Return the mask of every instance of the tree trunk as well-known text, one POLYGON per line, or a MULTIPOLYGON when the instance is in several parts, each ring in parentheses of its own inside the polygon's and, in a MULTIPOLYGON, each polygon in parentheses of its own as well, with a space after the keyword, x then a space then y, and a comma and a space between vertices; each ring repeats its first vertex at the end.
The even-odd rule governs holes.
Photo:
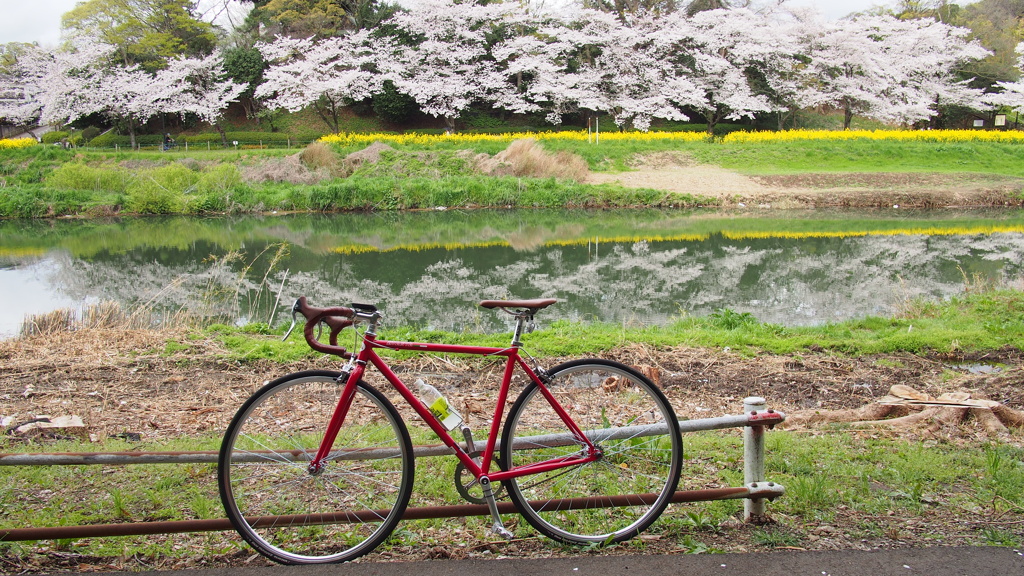
POLYGON ((844 109, 844 130, 849 130, 851 125, 853 114, 852 110, 850 106, 846 106, 844 109))
POLYGON ((456 125, 456 118, 452 116, 446 116, 444 119, 447 133, 454 134, 456 125))
POLYGON ((130 140, 130 145, 132 150, 137 150, 138 148, 136 136, 135 129, 134 119, 129 115, 128 121, 130 140))
POLYGON ((313 105, 319 117, 329 126, 333 133, 339 133, 339 129, 337 105, 332 99, 326 96, 323 96, 313 105))
POLYGON ((704 115, 705 119, 707 123, 707 127, 706 131, 709 137, 714 135, 714 129, 719 121, 722 115, 717 108, 714 110, 710 111, 704 115))
POLYGON ((228 148, 228 143, 226 139, 226 133, 222 126, 219 122, 213 123, 213 127, 217 130, 221 137, 222 145, 224 148, 228 148))

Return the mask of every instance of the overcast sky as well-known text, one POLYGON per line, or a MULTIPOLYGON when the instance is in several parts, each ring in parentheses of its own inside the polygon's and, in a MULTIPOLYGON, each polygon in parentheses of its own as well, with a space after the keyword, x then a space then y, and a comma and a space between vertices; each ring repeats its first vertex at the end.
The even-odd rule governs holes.
MULTIPOLYGON (((74 7, 79 0, 0 0, 0 44, 10 42, 37 42, 43 45, 52 46, 58 42, 61 16, 74 7)), ((852 12, 864 10, 879 5, 888 5, 890 0, 788 0, 794 5, 807 5, 815 7, 826 16, 832 18, 840 18, 852 12)), ((215 0, 207 0, 213 4, 215 0)))

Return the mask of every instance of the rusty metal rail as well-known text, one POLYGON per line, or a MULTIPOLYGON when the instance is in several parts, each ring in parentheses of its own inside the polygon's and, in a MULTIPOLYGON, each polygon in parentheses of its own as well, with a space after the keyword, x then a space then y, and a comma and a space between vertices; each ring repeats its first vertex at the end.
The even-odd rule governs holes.
MULTIPOLYGON (((37 528, 0 529, 0 541, 19 541, 98 537, 131 536, 180 533, 227 531, 234 530, 228 519, 209 519, 205 520, 171 521, 37 528)), ((783 486, 773 483, 761 483, 754 487, 737 487, 676 492, 670 502, 677 503, 746 498, 773 499, 783 494, 783 486)), ((490 514, 487 505, 464 504, 460 505, 408 508, 402 516, 402 520, 414 520, 477 516, 486 516, 490 514)), ((576 499, 559 501, 559 509, 578 509, 620 506, 638 499, 653 498, 653 495, 634 495, 595 499, 576 499)), ((511 502, 500 502, 497 507, 500 514, 514 514, 519 513, 511 502)), ((325 518, 321 516, 319 522, 344 521, 344 518, 325 518)), ((379 518, 380 511, 364 513, 369 517, 379 518)), ((269 523, 275 519, 271 517, 264 519, 269 523)))
MULTIPOLYGON (((786 415, 766 408, 764 398, 752 397, 744 400, 744 414, 702 419, 680 421, 681 433, 740 427, 744 428, 744 486, 701 490, 677 491, 670 502, 676 503, 732 499, 745 499, 745 520, 758 521, 765 513, 765 501, 781 496, 785 491, 782 485, 764 480, 764 430, 784 421, 786 415)), ((194 532, 226 531, 233 529, 228 519, 196 520, 31 528, 0 529, 0 541, 17 541, 164 534, 194 532)), ((36 454, 0 454, 0 466, 99 465, 217 463, 217 451, 186 451, 180 452, 60 453, 36 454)), ((490 515, 487 505, 466 504, 462 505, 409 508, 402 517, 407 520, 490 515)), ((654 497, 650 495, 625 495, 600 498, 580 498, 560 501, 558 506, 570 509, 622 506, 630 501, 654 497)), ((442 445, 416 446, 413 454, 417 457, 450 455, 453 451, 442 445)), ((638 435, 635 427, 599 432, 609 437, 638 435)), ((511 502, 498 503, 499 512, 503 514, 518 513, 511 502)), ((554 445, 565 441, 561 435, 552 435, 542 440, 554 445)), ((320 519, 325 522, 339 519, 320 519)), ((653 428, 649 433, 660 433, 653 428)))

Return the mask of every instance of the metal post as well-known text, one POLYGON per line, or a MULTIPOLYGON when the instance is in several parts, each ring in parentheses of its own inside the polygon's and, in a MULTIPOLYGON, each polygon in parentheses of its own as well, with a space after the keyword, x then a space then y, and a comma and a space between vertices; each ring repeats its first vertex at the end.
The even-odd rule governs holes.
MULTIPOLYGON (((749 425, 744 428, 743 436, 744 440, 744 484, 748 487, 756 486, 764 480, 764 433, 765 427, 761 425, 749 425)), ((744 500, 744 522, 760 523, 766 520, 766 503, 764 498, 753 498, 744 500)), ((744 415, 754 415, 766 409, 766 400, 761 397, 746 397, 743 402, 744 415)))

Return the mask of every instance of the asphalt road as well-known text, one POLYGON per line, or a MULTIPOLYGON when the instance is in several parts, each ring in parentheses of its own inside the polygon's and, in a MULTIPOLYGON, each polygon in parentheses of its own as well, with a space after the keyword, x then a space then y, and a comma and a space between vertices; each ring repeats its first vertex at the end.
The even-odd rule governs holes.
POLYGON ((937 547, 935 548, 867 551, 785 552, 739 554, 600 556, 548 559, 441 560, 420 562, 365 563, 291 567, 226 568, 165 572, 160 575, 195 576, 634 576, 952 576, 1024 576, 1024 550, 990 547, 937 547))

